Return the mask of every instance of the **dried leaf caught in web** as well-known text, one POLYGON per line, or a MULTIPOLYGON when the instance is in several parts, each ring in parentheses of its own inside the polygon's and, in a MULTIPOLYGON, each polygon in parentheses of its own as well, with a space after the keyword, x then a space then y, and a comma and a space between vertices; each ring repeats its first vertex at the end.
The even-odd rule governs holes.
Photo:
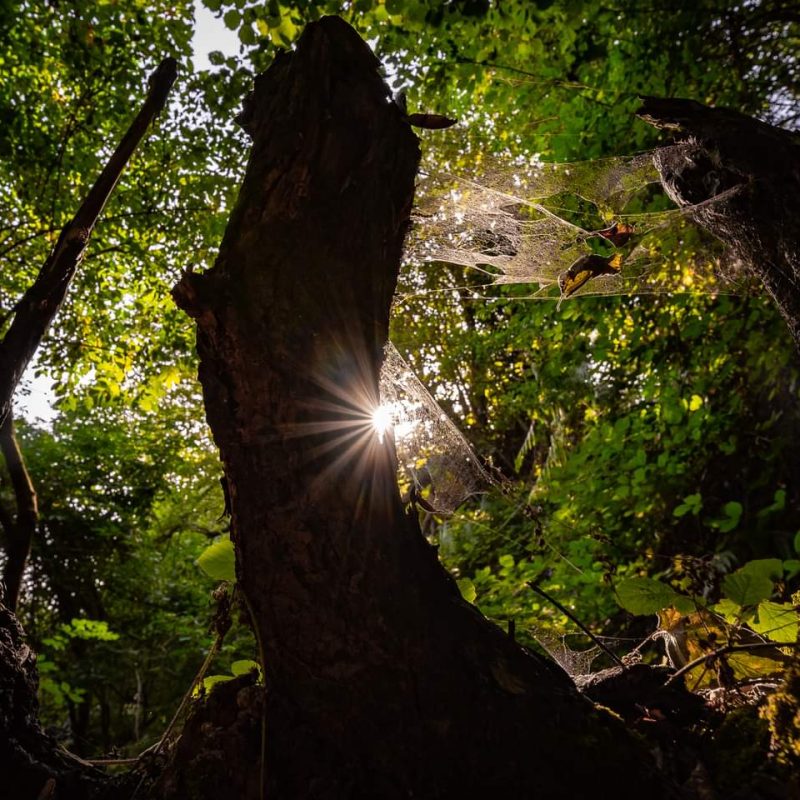
POLYGON ((558 283, 562 298, 566 298, 572 295, 591 279, 603 275, 613 275, 619 273, 623 261, 619 253, 608 257, 595 254, 590 254, 581 257, 576 261, 563 273, 559 276, 558 283))
POLYGON ((600 236, 608 241, 616 247, 622 247, 627 243, 635 232, 635 226, 627 223, 616 222, 606 229, 591 232, 590 236, 600 236))

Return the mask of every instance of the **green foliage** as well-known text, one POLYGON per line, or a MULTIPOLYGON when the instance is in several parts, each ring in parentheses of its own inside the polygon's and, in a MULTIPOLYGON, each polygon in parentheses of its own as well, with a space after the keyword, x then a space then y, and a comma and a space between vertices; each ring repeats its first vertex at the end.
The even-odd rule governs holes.
POLYGON ((703 597, 687 597, 663 581, 645 577, 625 579, 616 586, 617 600, 622 607, 633 614, 659 614, 659 635, 674 642, 675 652, 682 652, 681 662, 672 665, 679 667, 697 659, 695 687, 709 683, 708 665, 716 662, 725 666, 734 678, 745 678, 778 672, 783 666, 776 649, 771 653, 764 648, 769 642, 792 645, 796 643, 800 624, 800 609, 793 602, 777 603, 770 599, 779 589, 786 566, 778 559, 752 560, 724 578, 722 585, 723 596, 711 607, 703 597))
POLYGON ((750 562, 735 572, 725 577, 722 586, 723 591, 728 598, 740 606, 750 606, 770 597, 773 592, 773 579, 781 576, 783 572, 781 562, 776 559, 765 559, 750 562))
POLYGON ((236 582, 235 563, 235 556, 233 544, 229 538, 223 538, 210 545, 200 554, 195 563, 208 576, 219 581, 226 581, 232 583, 236 582))

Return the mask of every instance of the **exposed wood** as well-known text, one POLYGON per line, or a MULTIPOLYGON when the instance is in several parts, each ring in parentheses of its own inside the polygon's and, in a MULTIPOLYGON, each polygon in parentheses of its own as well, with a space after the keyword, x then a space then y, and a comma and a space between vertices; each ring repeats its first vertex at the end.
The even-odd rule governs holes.
MULTIPOLYGON (((173 291, 176 302, 194 318, 207 416, 226 469, 239 582, 253 616, 266 674, 266 796, 270 798, 558 798, 603 795, 657 798, 667 794, 646 753, 611 716, 598 713, 557 666, 518 645, 465 601, 419 530, 416 514, 405 515, 396 484, 394 452, 370 431, 370 414, 378 399, 378 377, 419 155, 417 140, 379 75, 379 62, 349 26, 337 18, 325 18, 307 28, 294 51, 280 56, 260 78, 240 120, 254 140, 246 176, 214 267, 202 275, 187 273, 173 291)), ((221 775, 229 775, 241 800, 259 797, 258 785, 245 779, 254 747, 224 748, 219 736, 206 748, 202 736, 182 744, 161 785, 165 797, 219 797, 221 775)))
POLYGON ((82 259, 94 228, 124 169, 153 120, 163 108, 177 74, 177 62, 172 58, 165 58, 150 77, 148 94, 145 102, 72 220, 64 226, 53 250, 42 267, 35 281, 15 306, 14 318, 0 345, 0 425, 10 413, 12 396, 26 368, 63 301, 76 270, 82 259))
POLYGON ((681 207, 696 206, 688 212, 698 223, 729 246, 761 280, 786 322, 796 345, 800 350, 800 138, 797 134, 774 127, 729 109, 708 107, 691 100, 645 97, 639 115, 651 124, 675 131, 678 144, 662 148, 656 152, 655 161, 667 194, 681 207))
POLYGON ((6 538, 6 560, 2 577, 5 589, 3 602, 12 611, 16 611, 24 570, 30 551, 38 520, 37 496, 15 434, 12 415, 10 413, 0 428, 0 449, 4 456, 14 495, 16 510, 16 519, 6 528, 4 523, 6 538))

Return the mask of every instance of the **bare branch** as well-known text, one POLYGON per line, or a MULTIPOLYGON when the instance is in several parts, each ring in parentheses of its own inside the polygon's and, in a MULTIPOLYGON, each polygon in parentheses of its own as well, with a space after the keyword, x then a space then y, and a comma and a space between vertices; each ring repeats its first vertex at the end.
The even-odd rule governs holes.
POLYGON ((12 396, 21 377, 62 303, 75 272, 82 259, 93 230, 125 167, 152 121, 163 108, 168 94, 176 78, 177 65, 174 59, 166 57, 151 77, 149 93, 141 109, 106 165, 73 219, 63 228, 55 247, 40 271, 36 280, 20 301, 13 321, 0 346, 0 424, 9 415, 12 396))

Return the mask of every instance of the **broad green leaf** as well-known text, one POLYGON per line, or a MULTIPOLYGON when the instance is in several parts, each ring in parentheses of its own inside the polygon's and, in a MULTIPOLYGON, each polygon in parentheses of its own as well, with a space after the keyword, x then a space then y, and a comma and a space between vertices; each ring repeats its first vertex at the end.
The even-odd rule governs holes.
POLYGON ((778 559, 773 558, 769 559, 763 559, 753 560, 745 563, 738 571, 756 576, 765 577, 771 580, 779 580, 783 575, 783 563, 778 559))
POLYGON ((660 581, 646 577, 633 577, 621 581, 616 587, 616 595, 618 603, 626 610, 637 615, 653 614, 667 607, 675 606, 677 601, 683 604, 684 598, 668 585, 660 581))
POLYGON ((798 614, 791 603, 780 604, 768 601, 763 601, 758 606, 758 622, 749 623, 753 629, 773 641, 783 643, 793 643, 797 640, 798 628, 798 614))
POLYGON ((698 602, 693 598, 676 592, 672 601, 672 607, 673 607, 683 614, 687 614, 696 610, 698 606, 698 602))
POLYGON ((726 654, 724 658, 732 668, 736 679, 744 679, 771 675, 784 669, 783 663, 775 658, 771 658, 762 650, 754 651, 738 651, 726 654))
POLYGON ((730 624, 736 624, 741 621, 743 612, 742 607, 729 598, 724 598, 718 603, 713 606, 713 611, 721 616, 730 624))
POLYGON ((750 572, 740 569, 724 578, 722 588, 725 596, 735 603, 741 606, 747 606, 754 605, 770 597, 773 591, 773 581, 761 574, 750 572))
POLYGON ((195 562, 205 574, 216 580, 232 582, 236 582, 235 561, 235 554, 232 541, 228 538, 223 538, 209 545, 200 555, 195 562))

